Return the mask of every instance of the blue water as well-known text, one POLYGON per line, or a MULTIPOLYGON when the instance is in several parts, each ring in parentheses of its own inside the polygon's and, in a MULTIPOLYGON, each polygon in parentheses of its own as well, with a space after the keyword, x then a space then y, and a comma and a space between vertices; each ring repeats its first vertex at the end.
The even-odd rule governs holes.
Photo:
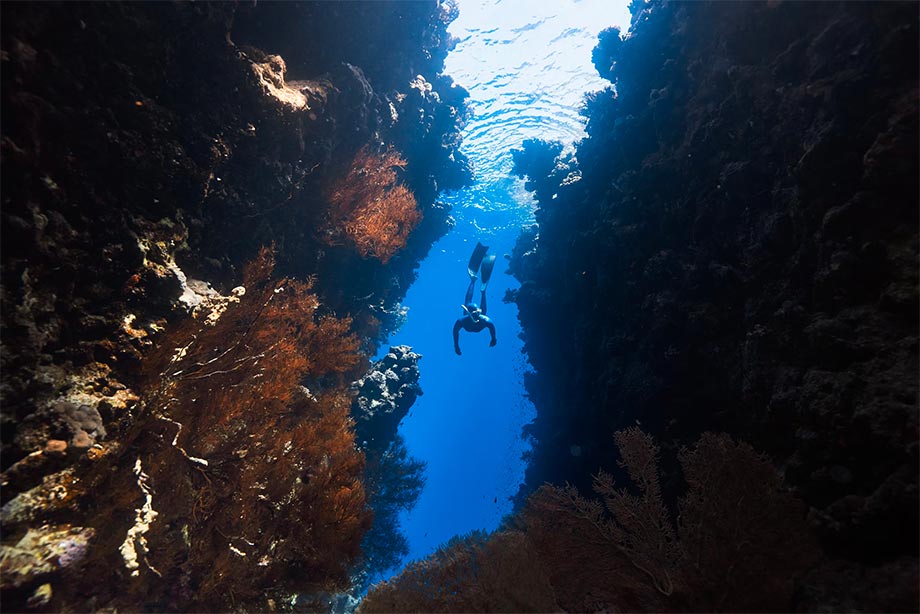
POLYGON ((522 348, 516 305, 501 301, 507 290, 518 286, 506 272, 508 255, 522 227, 532 223, 531 199, 522 182, 511 176, 511 150, 530 137, 570 143, 584 135, 578 109, 584 93, 607 85, 597 75, 589 59, 599 30, 612 25, 629 26, 626 0, 488 1, 460 0, 460 16, 449 29, 461 41, 448 57, 445 72, 470 91, 474 117, 466 128, 463 149, 475 166, 475 184, 442 199, 452 204, 456 227, 432 248, 403 304, 409 308, 407 323, 390 338, 391 344, 408 344, 421 354, 421 383, 424 393, 400 427, 411 455, 427 462, 427 484, 414 509, 400 518, 411 548, 405 563, 426 556, 452 537, 476 529, 493 530, 511 509, 510 499, 517 491, 526 469, 521 457, 529 445, 520 436, 523 425, 532 420, 535 411, 525 395, 522 376, 529 367, 522 348), (477 241, 485 243, 498 258, 488 290, 488 314, 496 324, 498 345, 490 349, 488 333, 461 333, 462 356, 455 356, 450 335, 468 284, 467 261, 477 241))

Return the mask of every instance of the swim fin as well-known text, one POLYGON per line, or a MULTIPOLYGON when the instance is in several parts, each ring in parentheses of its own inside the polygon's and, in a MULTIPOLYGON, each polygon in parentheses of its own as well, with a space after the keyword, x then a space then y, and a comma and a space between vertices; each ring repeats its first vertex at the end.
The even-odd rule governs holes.
POLYGON ((481 291, 485 292, 488 283, 490 279, 495 262, 496 257, 494 254, 486 257, 481 264, 481 291))
POLYGON ((472 278, 476 276, 485 255, 488 249, 488 246, 484 246, 478 241, 469 260, 468 269, 469 274, 472 278))

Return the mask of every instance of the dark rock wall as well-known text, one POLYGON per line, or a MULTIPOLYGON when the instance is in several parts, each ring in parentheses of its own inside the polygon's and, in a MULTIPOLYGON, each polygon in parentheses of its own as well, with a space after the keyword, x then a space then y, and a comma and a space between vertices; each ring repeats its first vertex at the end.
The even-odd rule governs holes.
MULTIPOLYGON (((216 317, 242 297, 243 264, 252 261, 263 246, 274 246, 275 274, 310 281, 319 303, 318 317, 348 318, 367 356, 400 318, 399 304, 431 244, 449 228, 447 210, 435 201, 440 190, 468 183, 471 169, 458 149, 467 93, 440 74, 451 42, 445 30, 457 9, 441 3, 12 3, 2 5, 2 209, 0 213, 2 373, 2 496, 5 503, 29 491, 3 514, 18 530, 4 532, 4 546, 16 543, 33 516, 78 524, 114 500, 132 517, 148 473, 133 475, 127 455, 118 461, 123 477, 100 483, 128 485, 124 493, 92 493, 76 502, 64 484, 76 483, 87 467, 141 424, 149 391, 139 373, 161 338, 195 313, 198 318, 216 317), (383 152, 392 146, 406 162, 398 177, 413 193, 423 217, 404 250, 384 263, 327 240, 329 195, 362 148, 383 152)), ((6 604, 92 609, 105 606, 71 584, 63 591, 69 602, 55 601, 43 582, 60 574, 63 564, 33 565, 23 578, 4 585, 6 604)), ((90 529, 74 537, 65 531, 30 537, 49 558, 59 544, 113 542, 90 529)), ((115 607, 135 609, 144 588, 133 587, 115 607)), ((156 607, 182 607, 194 592, 183 586, 183 595, 156 607)), ((160 512, 162 518, 182 514, 180 507, 160 512)), ((194 607, 224 608, 230 605, 211 601, 194 607)))
MULTIPOLYGON (((918 8, 915 3, 651 2, 635 17, 628 39, 605 31, 593 55, 597 69, 616 86, 589 97, 586 108, 588 136, 570 157, 533 141, 516 153, 517 171, 526 176, 539 204, 538 227, 520 238, 511 267, 523 285, 515 296, 536 376, 527 383, 539 415, 529 429, 536 442, 525 491, 546 481, 578 483, 587 493, 593 471, 612 464, 608 442, 613 431, 637 424, 663 438, 665 458, 704 430, 728 431, 769 453, 811 508, 810 520, 828 553, 856 567, 896 560, 915 570, 917 549, 918 209, 918 8)), ((886 592, 867 581, 829 597, 835 609, 903 607, 871 599, 886 592)), ((902 598, 917 591, 894 579, 902 598)))

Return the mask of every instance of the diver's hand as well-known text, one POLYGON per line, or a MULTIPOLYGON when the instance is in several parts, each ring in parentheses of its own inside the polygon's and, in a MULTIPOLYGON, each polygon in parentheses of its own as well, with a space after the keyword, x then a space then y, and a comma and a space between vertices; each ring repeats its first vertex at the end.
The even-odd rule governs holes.
POLYGON ((455 346, 454 350, 457 355, 461 355, 462 354, 460 349, 459 346, 455 346))
POLYGON ((490 342, 490 347, 494 347, 496 345, 497 341, 498 340, 493 338, 490 342))

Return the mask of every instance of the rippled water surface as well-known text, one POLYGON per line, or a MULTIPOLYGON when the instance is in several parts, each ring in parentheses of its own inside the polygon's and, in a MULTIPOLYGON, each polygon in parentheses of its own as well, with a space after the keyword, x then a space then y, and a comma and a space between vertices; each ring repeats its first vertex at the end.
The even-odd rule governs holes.
POLYGON ((443 198, 452 204, 456 227, 432 248, 404 302, 410 310, 406 324, 389 341, 411 345, 424 356, 420 364, 424 393, 400 428, 411 454, 427 462, 427 485, 415 508, 401 519, 410 544, 409 560, 424 557, 453 536, 477 529, 493 530, 511 509, 511 498, 523 479, 524 465, 521 456, 528 447, 520 436, 522 426, 533 418, 533 408, 526 398, 522 375, 528 369, 519 334, 516 305, 501 301, 507 291, 517 287, 503 256, 510 253, 521 228, 532 221, 530 198, 521 181, 511 176, 511 151, 529 137, 571 142, 583 136, 579 107, 585 92, 604 87, 589 59, 599 30, 612 25, 629 26, 625 0, 460 1, 460 16, 449 29, 460 41, 448 58, 445 72, 470 91, 474 116, 466 128, 463 149, 475 166, 475 185, 443 198), (454 355, 450 333, 467 285, 466 261, 477 240, 487 244, 498 259, 488 291, 488 312, 497 326, 498 346, 488 348, 488 334, 461 333, 462 356, 454 355))

